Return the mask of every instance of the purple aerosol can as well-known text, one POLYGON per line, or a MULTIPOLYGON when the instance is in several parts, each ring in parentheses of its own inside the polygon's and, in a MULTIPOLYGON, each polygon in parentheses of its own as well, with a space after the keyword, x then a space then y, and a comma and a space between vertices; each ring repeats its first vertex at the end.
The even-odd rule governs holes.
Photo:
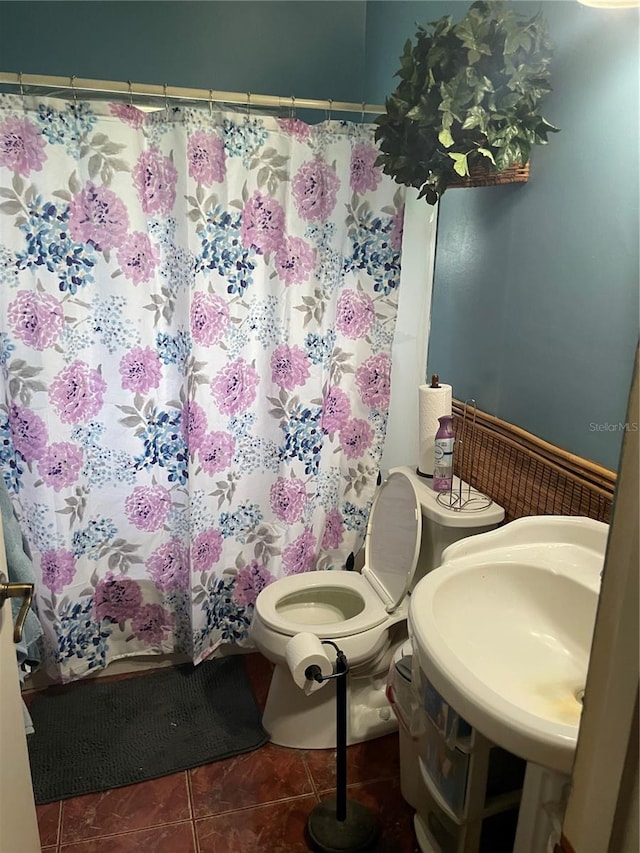
POLYGON ((434 491, 443 492, 450 491, 452 487, 453 469, 453 453, 454 441, 453 418, 450 414, 438 418, 440 425, 436 434, 434 444, 434 466, 433 487, 434 491))

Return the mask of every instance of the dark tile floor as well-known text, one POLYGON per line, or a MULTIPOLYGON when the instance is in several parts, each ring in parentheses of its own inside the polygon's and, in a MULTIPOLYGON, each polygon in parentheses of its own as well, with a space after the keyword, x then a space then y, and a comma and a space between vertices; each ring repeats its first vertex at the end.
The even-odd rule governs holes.
MULTIPOLYGON (((267 744, 256 751, 158 779, 37 807, 42 849, 51 853, 225 853, 303 853, 309 849, 303 836, 307 818, 316 803, 332 795, 335 781, 335 752, 331 750, 294 750, 267 744)), ((400 794, 397 733, 348 748, 348 796, 368 806, 378 816, 382 829, 378 853, 418 853, 412 822, 413 813, 400 794)), ((244 658, 259 705, 264 705, 272 667, 257 653, 244 658)))

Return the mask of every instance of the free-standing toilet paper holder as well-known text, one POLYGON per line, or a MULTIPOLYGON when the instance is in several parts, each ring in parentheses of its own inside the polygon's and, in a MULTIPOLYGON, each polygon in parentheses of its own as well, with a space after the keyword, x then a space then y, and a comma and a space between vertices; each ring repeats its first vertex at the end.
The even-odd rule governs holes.
POLYGON ((336 661, 333 675, 323 675, 319 666, 314 664, 310 665, 305 672, 306 678, 322 683, 328 680, 336 679, 336 796, 320 802, 309 815, 306 827, 308 837, 313 849, 319 853, 364 853, 372 849, 379 836, 379 826, 377 820, 367 807, 355 801, 347 799, 347 683, 349 664, 345 654, 331 640, 321 640, 322 645, 331 645, 336 651, 336 661))

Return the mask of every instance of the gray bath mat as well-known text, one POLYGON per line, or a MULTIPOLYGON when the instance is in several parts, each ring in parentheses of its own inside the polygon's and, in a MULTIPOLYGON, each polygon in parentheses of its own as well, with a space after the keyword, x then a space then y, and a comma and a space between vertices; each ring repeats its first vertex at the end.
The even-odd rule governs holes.
POLYGON ((268 740, 241 655, 206 661, 197 667, 187 664, 117 681, 81 683, 50 689, 34 698, 29 707, 35 729, 28 742, 35 803, 41 804, 145 781, 256 749, 268 740))

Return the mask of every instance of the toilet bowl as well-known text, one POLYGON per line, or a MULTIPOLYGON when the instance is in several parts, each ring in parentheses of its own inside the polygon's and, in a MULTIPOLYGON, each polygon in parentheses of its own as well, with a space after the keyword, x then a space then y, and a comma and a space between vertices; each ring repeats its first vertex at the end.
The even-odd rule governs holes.
POLYGON ((273 743, 294 748, 329 748, 335 746, 335 687, 332 681, 308 696, 295 684, 286 662, 286 646, 300 632, 311 632, 322 640, 332 640, 345 654, 351 668, 348 683, 348 743, 355 743, 382 735, 398 727, 386 697, 386 677, 394 651, 407 637, 408 593, 427 570, 437 567, 443 548, 465 536, 491 529, 501 523, 505 512, 493 502, 466 515, 438 503, 438 494, 408 468, 393 469, 378 491, 371 510, 365 540, 365 560, 361 571, 316 571, 285 576, 262 590, 257 598, 250 636, 258 650, 275 665, 262 722, 273 743))

